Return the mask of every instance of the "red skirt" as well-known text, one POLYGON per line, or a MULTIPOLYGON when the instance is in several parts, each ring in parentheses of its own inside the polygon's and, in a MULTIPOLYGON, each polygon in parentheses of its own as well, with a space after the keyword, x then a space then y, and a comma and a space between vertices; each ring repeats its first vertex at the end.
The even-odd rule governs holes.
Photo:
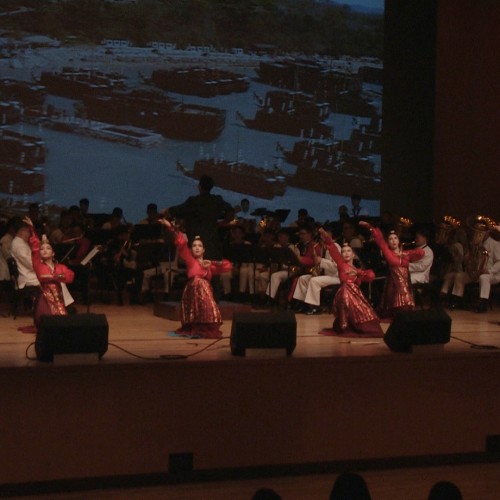
POLYGON ((409 269, 405 267, 394 266, 389 268, 389 273, 386 280, 379 311, 382 318, 392 318, 397 311, 411 310, 415 308, 415 303, 409 275, 409 269))
POLYGON ((342 284, 335 296, 333 303, 333 309, 335 317, 332 329, 324 329, 319 333, 323 335, 353 337, 383 337, 383 331, 380 325, 379 319, 372 307, 356 284, 347 282, 342 284))
POLYGON ((181 301, 181 320, 182 326, 175 332, 181 335, 196 336, 204 338, 218 338, 222 337, 222 333, 219 328, 222 323, 221 314, 213 296, 213 292, 210 282, 203 278, 199 277, 194 277, 188 281, 184 289, 181 301))
POLYGON ((49 283, 42 286, 42 290, 38 297, 34 310, 34 321, 37 329, 42 315, 66 315, 67 313, 64 303, 61 286, 54 283, 49 283))

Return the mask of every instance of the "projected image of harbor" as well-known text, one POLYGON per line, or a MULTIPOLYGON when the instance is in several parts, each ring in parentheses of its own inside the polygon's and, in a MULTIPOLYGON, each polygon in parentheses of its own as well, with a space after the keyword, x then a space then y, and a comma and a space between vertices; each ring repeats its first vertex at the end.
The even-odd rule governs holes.
POLYGON ((122 207, 125 218, 134 223, 144 218, 147 204, 156 203, 160 209, 177 204, 197 193, 198 178, 206 173, 216 181, 213 192, 237 207, 243 198, 250 201, 250 211, 290 209, 288 224, 304 206, 316 220, 334 220, 341 205, 351 206, 351 194, 359 194, 365 214, 377 216, 380 210, 383 65, 382 56, 384 0, 322 1, 277 0, 246 2, 198 1, 190 0, 82 1, 6 0, 0 6, 0 209, 3 217, 24 213, 30 202, 39 202, 46 215, 55 214, 87 197, 90 201, 90 213, 111 213, 114 207, 122 207))

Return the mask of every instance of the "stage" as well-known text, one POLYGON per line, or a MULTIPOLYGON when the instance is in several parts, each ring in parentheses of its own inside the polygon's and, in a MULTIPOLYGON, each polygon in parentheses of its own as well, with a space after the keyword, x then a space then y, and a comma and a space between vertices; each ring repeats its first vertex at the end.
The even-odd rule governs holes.
POLYGON ((311 471, 339 464, 365 463, 414 464, 420 460, 468 461, 497 455, 500 451, 500 350, 483 346, 500 346, 500 309, 480 315, 466 311, 451 311, 452 339, 446 346, 419 346, 410 354, 392 353, 381 339, 363 339, 320 336, 317 332, 333 323, 329 314, 309 316, 297 314, 297 345, 291 357, 267 350, 247 353, 246 357, 231 356, 229 342, 232 321, 224 321, 222 341, 177 338, 169 335, 180 323, 153 315, 153 305, 124 307, 94 304, 90 312, 104 314, 109 322, 109 349, 101 360, 68 356, 49 364, 27 359, 36 356, 32 345, 35 335, 17 331, 31 322, 28 316, 0 318, 1 460, 0 485, 23 485, 41 482, 88 480, 99 478, 167 478, 182 474, 255 474, 278 470, 311 471))

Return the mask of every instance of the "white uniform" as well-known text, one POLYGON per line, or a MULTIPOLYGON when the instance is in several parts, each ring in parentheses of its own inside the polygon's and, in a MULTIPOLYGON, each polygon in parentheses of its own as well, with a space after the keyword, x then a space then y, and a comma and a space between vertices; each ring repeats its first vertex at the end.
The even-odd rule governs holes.
POLYGON ((17 264, 19 274, 18 283, 20 290, 26 286, 38 286, 39 284, 36 274, 33 268, 31 256, 31 249, 28 243, 23 239, 17 236, 12 240, 11 253, 17 264))
MULTIPOLYGON (((316 276, 312 276, 311 274, 299 276, 293 296, 294 299, 301 301, 314 306, 320 306, 320 299, 321 289, 328 286, 340 284, 337 266, 330 256, 329 252, 327 252, 326 257, 321 259, 320 268, 324 271, 324 275, 316 276)), ((339 250, 340 252, 340 246, 336 244, 339 250)))
POLYGON ((423 258, 415 262, 411 262, 409 265, 410 279, 412 284, 420 284, 429 283, 430 276, 430 272, 433 262, 433 257, 434 257, 432 249, 427 245, 423 245, 425 246, 416 247, 424 250, 424 254, 423 258))
MULTIPOLYGON (((486 265, 486 273, 479 276, 480 298, 483 299, 489 299, 491 286, 500 282, 500 242, 497 241, 490 237, 484 241, 483 246, 488 253, 488 259, 486 265)), ((456 275, 454 284, 452 294, 462 298, 465 285, 473 281, 472 280, 467 272, 461 272, 456 275)))

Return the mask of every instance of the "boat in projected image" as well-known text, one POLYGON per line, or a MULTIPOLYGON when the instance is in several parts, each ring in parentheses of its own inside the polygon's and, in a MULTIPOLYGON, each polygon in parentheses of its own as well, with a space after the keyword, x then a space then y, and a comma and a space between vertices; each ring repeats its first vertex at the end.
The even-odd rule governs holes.
POLYGON ((104 96, 88 96, 75 106, 77 117, 119 125, 129 125, 158 132, 166 137, 183 140, 198 141, 211 141, 218 137, 224 128, 226 116, 225 110, 210 106, 195 104, 183 103, 168 97, 162 92, 151 89, 136 89, 123 92, 114 92, 110 95, 104 96))
POLYGON ((180 161, 177 161, 177 170, 188 176, 198 180, 203 175, 207 175, 213 178, 215 185, 220 188, 256 197, 270 200, 277 196, 283 196, 286 191, 286 184, 285 177, 282 171, 275 167, 271 170, 251 165, 241 161, 233 161, 212 159, 200 159, 195 161, 192 170, 188 170, 180 161))
POLYGON ((5 163, 12 163, 20 166, 31 167, 44 163, 47 151, 45 143, 41 137, 33 136, 25 134, 9 129, 0 129, 0 156, 5 163))
POLYGON ((297 166, 295 173, 286 177, 286 181, 289 185, 313 191, 348 196, 355 192, 365 197, 370 198, 381 195, 381 179, 375 170, 375 163, 370 156, 351 153, 349 148, 345 151, 343 141, 320 141, 304 140, 295 142, 292 150, 287 150, 278 143, 277 148, 283 155, 286 161, 297 166))
POLYGON ((183 94, 209 98, 219 95, 223 95, 246 92, 249 87, 249 80, 246 76, 226 70, 211 68, 192 67, 188 68, 180 68, 168 70, 165 69, 153 70, 150 80, 152 84, 164 90, 183 94))
POLYGON ((237 117, 249 128, 274 133, 308 138, 327 139, 332 137, 332 128, 324 122, 330 113, 330 108, 328 102, 320 102, 313 97, 300 92, 292 92, 280 90, 268 91, 264 99, 255 96, 260 106, 253 119, 245 118, 241 113, 237 112, 237 117))

